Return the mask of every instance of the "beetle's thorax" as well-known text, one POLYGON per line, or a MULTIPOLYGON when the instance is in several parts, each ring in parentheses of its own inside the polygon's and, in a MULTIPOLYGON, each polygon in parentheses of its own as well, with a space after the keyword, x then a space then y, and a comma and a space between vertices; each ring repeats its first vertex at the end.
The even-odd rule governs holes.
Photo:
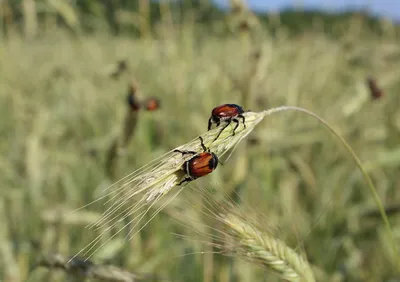
POLYGON ((217 168, 219 160, 218 159, 217 155, 213 153, 210 154, 212 154, 212 158, 209 162, 209 168, 213 170, 217 168))

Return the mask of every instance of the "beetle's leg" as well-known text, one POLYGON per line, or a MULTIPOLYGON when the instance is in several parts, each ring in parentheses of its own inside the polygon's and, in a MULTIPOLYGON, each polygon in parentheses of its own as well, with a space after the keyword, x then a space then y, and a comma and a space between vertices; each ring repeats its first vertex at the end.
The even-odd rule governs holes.
POLYGON ((196 155, 198 153, 194 151, 183 151, 176 149, 174 150, 173 151, 173 152, 177 152, 182 154, 182 156, 184 155, 188 155, 188 154, 192 155, 196 155))
POLYGON ((204 152, 208 151, 207 150, 207 148, 205 147, 203 138, 200 136, 199 137, 201 144, 201 146, 204 152))
POLYGON ((211 128, 212 124, 212 117, 210 117, 210 119, 208 121, 208 132, 211 128))
POLYGON ((191 177, 187 177, 185 178, 179 183, 176 185, 179 186, 181 185, 185 182, 190 182, 194 180, 194 179, 191 178, 191 177))
POLYGON ((236 135, 235 134, 235 132, 239 125, 239 120, 237 120, 236 118, 231 120, 236 123, 236 124, 233 130, 232 136, 236 135))
POLYGON ((245 116, 241 115, 238 115, 238 118, 241 118, 244 126, 245 129, 246 127, 245 120, 245 116))
POLYGON ((226 123, 222 128, 216 137, 213 141, 213 142, 218 139, 221 134, 225 129, 227 127, 228 127, 232 120, 230 119, 226 121, 226 123))
POLYGON ((220 124, 220 118, 215 117, 211 116, 208 122, 208 131, 210 130, 213 123, 217 124, 216 125, 217 128, 220 124))

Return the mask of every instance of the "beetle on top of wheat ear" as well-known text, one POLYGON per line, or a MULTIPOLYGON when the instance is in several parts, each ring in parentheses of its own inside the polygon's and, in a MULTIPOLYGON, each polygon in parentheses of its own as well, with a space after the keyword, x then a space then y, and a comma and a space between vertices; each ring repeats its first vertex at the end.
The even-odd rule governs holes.
POLYGON ((201 144, 202 149, 203 147, 203 152, 199 153, 192 151, 186 151, 174 150, 174 152, 178 152, 184 155, 190 154, 194 156, 182 165, 182 169, 187 176, 177 185, 181 185, 185 182, 189 182, 206 175, 214 171, 217 167, 219 162, 218 158, 214 153, 209 151, 204 145, 202 137, 199 137, 201 144))
POLYGON ((208 130, 212 129, 211 128, 212 124, 216 124, 216 126, 220 126, 221 122, 226 122, 217 136, 214 141, 218 139, 223 130, 232 122, 236 123, 235 127, 234 127, 232 135, 235 135, 235 132, 238 127, 240 122, 239 119, 242 119, 243 124, 246 129, 245 118, 243 115, 244 111, 242 107, 238 105, 234 104, 224 104, 214 108, 211 113, 211 116, 208 122, 208 130))

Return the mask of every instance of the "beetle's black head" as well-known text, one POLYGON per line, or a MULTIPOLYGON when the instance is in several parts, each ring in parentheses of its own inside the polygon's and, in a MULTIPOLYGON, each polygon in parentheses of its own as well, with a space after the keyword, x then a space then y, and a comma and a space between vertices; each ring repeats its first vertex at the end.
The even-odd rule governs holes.
POLYGON ((220 122, 220 118, 218 116, 214 116, 214 114, 211 118, 212 122, 217 124, 217 126, 220 122))
POLYGON ((236 104, 229 104, 229 106, 236 108, 238 112, 238 114, 243 114, 244 112, 243 108, 240 106, 236 104))

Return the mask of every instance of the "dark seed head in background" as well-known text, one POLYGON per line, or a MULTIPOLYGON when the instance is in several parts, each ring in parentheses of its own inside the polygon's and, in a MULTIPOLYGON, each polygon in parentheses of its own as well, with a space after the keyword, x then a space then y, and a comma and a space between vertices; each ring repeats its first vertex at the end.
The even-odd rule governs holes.
POLYGON ((375 79, 371 76, 369 76, 366 81, 370 92, 370 97, 375 100, 376 100, 382 97, 383 95, 383 91, 379 88, 375 79))

